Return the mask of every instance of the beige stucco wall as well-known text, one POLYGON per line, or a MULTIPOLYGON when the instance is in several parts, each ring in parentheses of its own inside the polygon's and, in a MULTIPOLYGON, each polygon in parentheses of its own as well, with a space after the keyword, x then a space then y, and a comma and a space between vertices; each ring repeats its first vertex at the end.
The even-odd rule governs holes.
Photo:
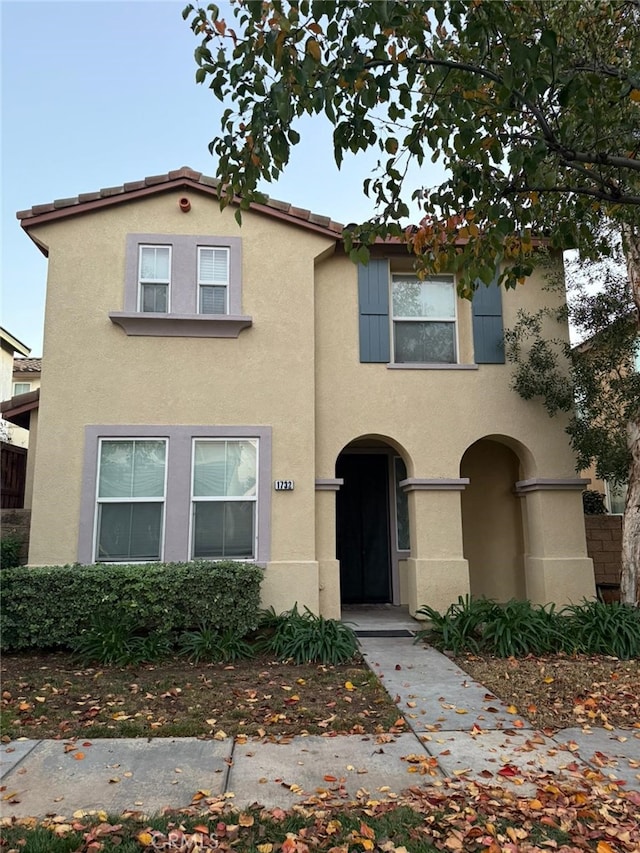
POLYGON ((199 193, 171 192, 147 200, 127 203, 90 215, 81 216, 37 228, 37 237, 50 247, 44 350, 46 366, 41 394, 29 564, 57 564, 76 560, 83 460, 84 427, 88 424, 135 424, 270 425, 273 429, 272 478, 295 480, 295 491, 272 494, 271 573, 264 587, 265 603, 278 603, 285 593, 296 594, 295 579, 303 601, 318 610, 318 586, 314 526, 314 354, 313 289, 314 258, 333 247, 328 239, 263 216, 245 213, 241 231, 235 222, 233 209, 221 212, 215 200, 199 193), (253 317, 253 326, 235 339, 128 336, 109 320, 109 311, 123 311, 126 234, 143 233, 232 236, 242 238, 243 278, 243 313, 253 317), (68 365, 88 359, 95 368, 86 372, 83 386, 68 381, 68 365), (191 199, 191 212, 181 213, 176 200, 186 194, 191 199))
MULTIPOLYGON (((126 424, 267 425, 273 427, 273 479, 294 479, 294 492, 272 492, 271 555, 263 586, 263 603, 281 610, 297 602, 331 617, 340 613, 339 569, 335 557, 335 491, 315 491, 315 478, 334 478, 337 455, 349 443, 362 436, 382 437, 405 458, 409 478, 460 478, 460 462, 467 448, 480 438, 499 436, 517 452, 524 478, 574 478, 574 464, 560 418, 551 422, 539 404, 522 402, 511 389, 509 365, 484 365, 472 370, 397 370, 382 364, 360 364, 358 348, 357 270, 328 238, 256 213, 245 213, 240 231, 230 210, 221 212, 213 199, 195 191, 164 194, 34 228, 37 238, 50 247, 44 352, 46 364, 40 404, 29 562, 33 565, 72 562, 77 559, 85 426, 89 424, 126 424), (125 241, 127 233, 206 234, 241 237, 243 250, 243 313, 253 317, 253 326, 235 339, 128 336, 109 320, 108 311, 123 311, 125 241), (68 382, 68 365, 89 357, 95 368, 81 381, 68 382), (186 194, 191 199, 191 212, 181 213, 176 200, 186 194)), ((463 545, 460 491, 417 491, 408 495, 413 547, 400 572, 401 597, 414 612, 423 602, 442 607, 469 590, 469 567, 463 545)), ((578 588, 589 594, 590 561, 586 557, 581 511, 576 515, 575 493, 548 493, 525 498, 535 517, 524 519, 525 581, 536 596, 572 596, 578 588)), ((538 275, 515 293, 503 294, 505 325, 513 324, 518 308, 538 308, 543 278, 538 275)), ((458 302, 459 351, 465 364, 474 364, 470 303, 458 302)))
MULTIPOLYGON (((334 477, 336 458, 344 447, 360 436, 381 436, 404 455, 409 478, 460 478, 460 463, 466 449, 481 438, 495 437, 518 453, 522 478, 551 479, 576 478, 575 465, 561 418, 550 420, 540 403, 521 400, 512 389, 510 365, 481 365, 475 370, 427 369, 393 369, 384 364, 360 364, 358 336, 357 280, 348 260, 336 254, 319 266, 316 281, 316 476, 334 477)), ((462 545, 459 492, 411 493, 409 501, 412 517, 412 553, 401 573, 402 595, 412 609, 429 595, 432 606, 443 606, 470 589, 468 568, 462 545)), ((567 601, 580 586, 585 596, 593 593, 593 569, 586 555, 581 511, 576 512, 576 493, 541 493, 536 503, 554 508, 545 514, 545 527, 536 526, 536 549, 545 551, 548 561, 570 550, 576 561, 566 568, 570 579, 558 578, 557 591, 567 601)), ((518 309, 534 311, 550 300, 544 275, 539 271, 516 291, 503 292, 504 327, 514 326, 518 309)), ((458 331, 461 362, 474 364, 470 303, 458 300, 458 331)), ((531 565, 529 587, 536 596, 554 596, 556 587, 545 571, 542 564, 531 565)), ((522 578, 510 588, 512 592, 523 589, 522 578)), ((392 260, 391 272, 401 267, 392 260)))
POLYGON ((469 560, 471 593, 475 596, 491 598, 500 601, 526 597, 523 560, 524 544, 522 521, 522 499, 514 495, 514 483, 521 479, 519 460, 513 451, 503 444, 489 440, 482 440, 466 451, 461 464, 461 475, 470 479, 469 485, 462 493, 464 555, 469 560))

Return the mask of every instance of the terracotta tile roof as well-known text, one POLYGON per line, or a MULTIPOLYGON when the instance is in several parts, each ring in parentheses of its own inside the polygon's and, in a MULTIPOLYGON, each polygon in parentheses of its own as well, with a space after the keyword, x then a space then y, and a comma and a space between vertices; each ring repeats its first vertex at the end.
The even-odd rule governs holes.
MULTIPOLYGON (((150 176, 138 181, 125 183, 121 186, 104 188, 96 192, 83 193, 75 197, 55 200, 47 204, 36 205, 26 210, 18 211, 16 215, 25 229, 31 225, 85 212, 123 201, 182 187, 200 190, 216 196, 219 183, 217 179, 185 166, 166 174, 150 176)), ((325 216, 321 216, 310 211, 296 207, 288 203, 267 197, 263 204, 253 203, 251 209, 294 223, 307 228, 337 237, 341 235, 344 226, 325 216)))
POLYGON ((42 359, 40 358, 18 358, 14 357, 13 368, 13 373, 41 373, 42 359))

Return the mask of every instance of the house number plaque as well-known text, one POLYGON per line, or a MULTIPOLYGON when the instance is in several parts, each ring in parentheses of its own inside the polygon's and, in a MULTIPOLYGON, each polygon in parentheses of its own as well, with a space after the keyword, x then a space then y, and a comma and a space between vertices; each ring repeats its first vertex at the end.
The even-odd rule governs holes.
POLYGON ((274 489, 277 491, 290 491, 294 489, 294 480, 274 480, 274 489))

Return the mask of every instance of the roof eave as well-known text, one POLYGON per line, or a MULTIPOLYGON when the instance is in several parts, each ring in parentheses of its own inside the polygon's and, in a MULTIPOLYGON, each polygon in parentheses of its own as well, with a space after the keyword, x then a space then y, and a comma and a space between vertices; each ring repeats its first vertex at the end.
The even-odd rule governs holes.
MULTIPOLYGON (((189 178, 182 177, 162 183, 131 190, 124 190, 105 197, 96 198, 78 203, 61 205, 55 209, 32 215, 27 211, 21 211, 16 214, 23 229, 46 256, 48 249, 34 234, 30 233, 30 228, 111 207, 115 205, 185 188, 218 198, 217 186, 204 184, 189 178)), ((340 240, 342 231, 305 219, 299 218, 268 204, 255 203, 250 204, 250 210, 288 223, 336 240, 340 240)), ((240 198, 234 197, 232 204, 240 204, 240 198)))

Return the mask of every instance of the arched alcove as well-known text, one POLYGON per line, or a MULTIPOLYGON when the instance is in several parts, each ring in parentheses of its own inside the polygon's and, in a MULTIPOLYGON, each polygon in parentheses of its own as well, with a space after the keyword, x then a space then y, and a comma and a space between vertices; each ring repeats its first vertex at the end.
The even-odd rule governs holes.
POLYGON ((410 538, 407 496, 397 485, 412 471, 411 462, 404 448, 396 441, 386 436, 372 434, 358 437, 343 447, 336 460, 336 477, 344 481, 336 496, 336 555, 340 565, 341 602, 345 604, 400 603, 399 561, 409 555, 410 538))
POLYGON ((489 598, 504 602, 512 598, 522 599, 526 597, 524 566, 525 536, 522 499, 516 496, 514 486, 517 481, 531 475, 535 469, 533 456, 522 444, 506 437, 493 435, 478 440, 465 451, 460 464, 460 475, 470 480, 462 495, 462 519, 464 555, 469 564, 470 589, 473 596, 489 598))

